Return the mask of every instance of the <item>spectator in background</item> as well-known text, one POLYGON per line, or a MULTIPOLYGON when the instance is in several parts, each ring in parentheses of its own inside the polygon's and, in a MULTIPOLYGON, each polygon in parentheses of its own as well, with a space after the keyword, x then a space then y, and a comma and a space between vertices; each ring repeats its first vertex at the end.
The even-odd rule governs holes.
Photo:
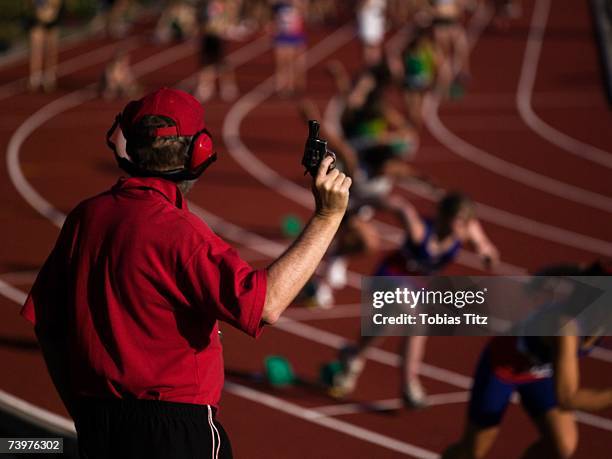
POLYGON ((32 92, 41 88, 48 93, 56 88, 57 78, 58 44, 58 26, 63 8, 63 0, 33 0, 34 13, 32 26, 30 30, 30 65, 29 88, 32 92))
POLYGON ((306 43, 304 21, 307 6, 305 0, 272 0, 272 5, 274 21, 274 39, 276 63, 276 90, 282 96, 290 96, 305 89, 305 59, 303 55, 306 43))
POLYGON ((437 80, 442 94, 449 94, 452 84, 462 87, 470 78, 470 49, 465 28, 462 22, 466 8, 465 2, 458 0, 432 0, 432 9, 431 7, 433 34, 436 46, 441 56, 437 80))
POLYGON ((129 27, 125 17, 127 14, 132 3, 132 0, 104 0, 108 13, 106 16, 105 29, 108 36, 114 38, 122 38, 127 34, 129 27))
POLYGON ((385 17, 387 4, 387 0, 362 0, 359 5, 357 14, 359 33, 363 48, 363 58, 366 66, 373 66, 379 64, 383 56, 383 52, 382 48, 386 26, 386 19, 385 17))
POLYGON ((189 2, 182 0, 171 0, 164 9, 159 19, 154 33, 156 42, 161 43, 167 43, 174 40, 179 41, 185 40, 196 36, 198 27, 197 20, 197 12, 195 6, 189 2))
POLYGON ((205 102, 214 96, 216 79, 219 79, 221 98, 226 101, 234 100, 238 94, 238 88, 236 84, 233 68, 226 63, 225 56, 225 40, 240 37, 245 30, 238 25, 241 4, 241 0, 205 0, 201 8, 201 57, 202 69, 199 74, 194 96, 201 102, 205 102))
POLYGON ((399 26, 400 27, 410 22, 411 18, 415 11, 418 11, 420 6, 419 2, 424 0, 387 0, 387 16, 391 25, 399 26))
POLYGON ((254 29, 256 28, 263 27, 270 22, 271 11, 269 5, 269 0, 242 0, 241 15, 250 27, 254 29))
POLYGON ((119 50, 113 57, 105 69, 100 82, 100 96, 107 100, 124 97, 136 97, 140 90, 139 86, 132 71, 130 63, 130 57, 127 51, 119 50))
POLYGON ((414 28, 414 32, 403 44, 399 53, 393 57, 392 69, 395 77, 399 82, 402 88, 409 117, 414 126, 421 128, 423 119, 423 104, 425 95, 435 89, 438 70, 442 60, 433 38, 432 26, 423 24, 414 28))
POLYGON ((309 19, 311 23, 320 24, 333 24, 337 18, 337 4, 332 0, 311 0, 309 7, 309 19))

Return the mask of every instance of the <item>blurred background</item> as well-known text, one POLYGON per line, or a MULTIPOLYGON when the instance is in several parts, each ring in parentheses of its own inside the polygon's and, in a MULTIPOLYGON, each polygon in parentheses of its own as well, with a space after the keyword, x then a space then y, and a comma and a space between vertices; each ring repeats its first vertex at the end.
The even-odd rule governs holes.
MULTIPOLYGON (((74 428, 50 381, 32 329, 17 312, 52 246, 67 212, 79 202, 110 187, 122 175, 105 143, 105 134, 127 102, 161 86, 177 87, 194 95, 203 104, 220 158, 189 195, 189 207, 256 267, 266 266, 300 233, 314 206, 301 164, 308 119, 319 119, 322 133, 342 169, 354 179, 349 212, 320 269, 282 320, 254 343, 223 325, 227 381, 220 418, 232 438, 236 458, 412 457, 435 458, 462 436, 475 367, 489 337, 435 337, 408 343, 395 336, 358 348, 361 276, 374 274, 523 275, 554 269, 563 274, 608 265, 612 254, 612 1, 574 2, 570 0, 105 0, 0 0, 0 141, 4 158, 0 166, 0 437, 64 436, 67 457, 76 457, 74 428), (432 243, 439 254, 423 260, 413 247, 432 243), (414 225, 426 227, 426 240, 412 241, 414 225)), ((489 458, 516 458, 538 437, 538 431, 517 402, 510 405, 489 458)), ((580 439, 574 458, 606 458, 612 439, 612 409, 576 415, 580 439)), ((612 343, 605 337, 580 364, 581 385, 598 388, 612 387, 612 343)))

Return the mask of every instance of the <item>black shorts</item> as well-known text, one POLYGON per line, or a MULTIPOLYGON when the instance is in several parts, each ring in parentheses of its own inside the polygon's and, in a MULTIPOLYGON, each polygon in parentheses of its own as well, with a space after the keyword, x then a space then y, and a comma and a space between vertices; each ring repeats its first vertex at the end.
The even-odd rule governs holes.
POLYGON ((53 20, 49 21, 41 21, 37 18, 35 13, 34 13, 26 19, 26 28, 31 29, 36 27, 40 27, 49 30, 58 27, 63 18, 65 11, 65 2, 62 2, 56 16, 53 20))
POLYGON ((201 41, 201 62, 203 66, 221 66, 224 62, 224 48, 223 40, 218 35, 210 34, 203 34, 201 41))
POLYGON ((232 459, 231 445, 224 429, 215 418, 215 409, 210 406, 147 400, 95 399, 82 399, 77 403, 75 424, 78 436, 80 459, 192 459, 211 458, 232 459))
POLYGON ((54 29, 54 28, 58 27, 61 20, 59 14, 58 17, 50 22, 46 22, 40 21, 35 18, 30 18, 26 20, 26 28, 29 30, 36 28, 42 28, 48 30, 54 29))
POLYGON ((358 152, 359 161, 362 166, 367 171, 369 176, 375 176, 379 174, 385 163, 391 159, 400 156, 394 152, 393 149, 389 144, 375 144, 371 146, 359 151, 358 152))
POLYGON ((455 26, 459 24, 459 19, 457 18, 441 16, 438 16, 433 18, 432 22, 432 26, 435 27, 444 27, 455 26))

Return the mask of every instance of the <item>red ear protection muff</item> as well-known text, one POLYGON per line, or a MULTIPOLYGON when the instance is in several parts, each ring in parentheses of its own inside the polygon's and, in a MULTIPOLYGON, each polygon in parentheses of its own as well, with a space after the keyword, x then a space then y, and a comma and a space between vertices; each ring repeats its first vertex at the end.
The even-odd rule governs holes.
POLYGON ((188 162, 187 166, 189 170, 196 171, 201 169, 202 173, 210 164, 216 160, 217 156, 214 147, 212 136, 206 128, 193 135, 189 148, 188 157, 188 162))
MULTIPOLYGON (((118 114, 106 137, 107 144, 114 154, 119 167, 132 176, 159 177, 174 181, 193 180, 199 177, 217 158, 211 134, 208 130, 203 129, 194 135, 188 147, 186 165, 182 168, 169 171, 153 171, 142 169, 130 159, 126 149, 126 139, 122 123, 122 114, 118 114)), ((161 137, 178 135, 175 126, 156 129, 153 135, 161 137)))

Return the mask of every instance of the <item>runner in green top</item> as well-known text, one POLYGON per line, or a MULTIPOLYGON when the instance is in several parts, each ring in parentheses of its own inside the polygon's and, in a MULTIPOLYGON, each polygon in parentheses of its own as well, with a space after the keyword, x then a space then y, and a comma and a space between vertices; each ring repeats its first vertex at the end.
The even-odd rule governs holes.
POLYGON ((417 28, 412 38, 408 42, 401 54, 401 68, 403 74, 400 80, 404 91, 404 96, 410 118, 416 127, 420 127, 422 123, 422 107, 424 95, 436 87, 440 57, 434 41, 431 26, 417 28))

